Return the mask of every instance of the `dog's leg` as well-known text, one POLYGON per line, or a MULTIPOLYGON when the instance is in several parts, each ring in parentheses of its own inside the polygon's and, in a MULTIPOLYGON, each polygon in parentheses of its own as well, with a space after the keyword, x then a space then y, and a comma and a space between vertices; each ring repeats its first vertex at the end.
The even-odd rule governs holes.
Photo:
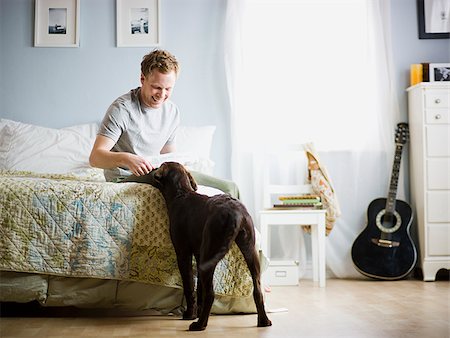
POLYGON ((260 327, 271 326, 272 324, 268 318, 265 310, 263 298, 260 281, 260 267, 259 258, 255 246, 254 240, 249 236, 247 232, 241 231, 236 238, 235 241, 242 253, 249 269, 252 277, 254 289, 253 291, 253 295, 257 310, 258 315, 257 326, 260 327))
POLYGON ((201 282, 202 288, 202 296, 203 302, 201 312, 198 321, 191 324, 189 328, 190 331, 200 331, 205 329, 207 325, 212 305, 214 300, 213 279, 214 271, 216 266, 210 268, 206 271, 199 270, 199 278, 201 282))
POLYGON ((201 312, 203 302, 203 298, 202 291, 203 293, 202 287, 202 283, 200 278, 199 269, 200 259, 198 253, 195 257, 197 265, 197 309, 197 317, 199 317, 201 312))
POLYGON ((186 310, 183 314, 183 319, 190 320, 197 318, 194 293, 193 275, 192 268, 192 254, 182 253, 182 254, 177 252, 177 257, 178 267, 181 275, 183 286, 184 295, 186 300, 187 306, 186 310))

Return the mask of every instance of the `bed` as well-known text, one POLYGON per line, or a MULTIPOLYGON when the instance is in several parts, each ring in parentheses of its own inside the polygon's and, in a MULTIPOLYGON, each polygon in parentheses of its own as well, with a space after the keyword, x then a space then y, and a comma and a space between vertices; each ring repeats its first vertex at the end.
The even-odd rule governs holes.
MULTIPOLYGON (((158 190, 149 185, 137 183, 112 183, 104 181, 102 171, 88 166, 88 158, 97 130, 97 124, 88 124, 60 129, 46 128, 0 118, 0 302, 15 302, 20 303, 37 302, 44 307, 73 306, 83 308, 107 308, 138 311, 151 310, 163 314, 180 314, 185 307, 182 291, 182 284, 168 230, 168 218, 164 200, 158 190)), ((253 287, 251 278, 239 249, 235 244, 225 258, 219 263, 214 276, 216 298, 211 312, 217 314, 240 313, 252 313, 256 311, 252 296, 253 287)), ((226 192, 236 194, 223 183, 220 190, 210 186, 204 174, 212 174, 213 164, 209 157, 214 127, 181 127, 177 137, 178 153, 152 158, 153 164, 176 159, 198 174, 199 192, 209 195, 226 192)))

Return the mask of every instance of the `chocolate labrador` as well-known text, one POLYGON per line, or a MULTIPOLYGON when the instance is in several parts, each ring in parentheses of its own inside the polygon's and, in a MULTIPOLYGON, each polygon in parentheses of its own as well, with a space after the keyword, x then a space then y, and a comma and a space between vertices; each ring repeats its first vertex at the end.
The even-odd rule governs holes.
POLYGON ((213 282, 213 277, 216 266, 229 250, 234 240, 241 251, 251 274, 254 288, 253 295, 258 315, 257 326, 262 327, 272 325, 265 312, 260 282, 260 267, 258 254, 255 248, 255 236, 254 227, 251 217, 242 203, 226 194, 217 195, 210 197, 197 193, 197 184, 191 175, 181 164, 173 162, 166 162, 146 176, 139 179, 139 181, 152 184, 160 190, 166 202, 170 224, 170 233, 177 257, 178 266, 182 279, 187 308, 183 315, 183 319, 194 319, 198 316, 198 321, 191 324, 188 330, 195 331, 205 330, 214 299, 213 282), (192 262, 192 256, 196 259, 198 272, 197 305, 195 301, 192 262))

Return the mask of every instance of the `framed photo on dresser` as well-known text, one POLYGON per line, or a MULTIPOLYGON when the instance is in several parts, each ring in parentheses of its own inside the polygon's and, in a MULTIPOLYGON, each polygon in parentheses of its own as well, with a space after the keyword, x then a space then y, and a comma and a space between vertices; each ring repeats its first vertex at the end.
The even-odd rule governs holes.
POLYGON ((446 81, 450 82, 450 63, 430 63, 429 66, 429 78, 430 82, 435 82, 446 81))

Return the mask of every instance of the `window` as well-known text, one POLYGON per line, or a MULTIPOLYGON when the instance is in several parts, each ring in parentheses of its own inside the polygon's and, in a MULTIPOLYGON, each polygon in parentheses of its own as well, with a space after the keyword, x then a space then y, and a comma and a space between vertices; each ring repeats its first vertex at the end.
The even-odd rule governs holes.
POLYGON ((243 79, 245 83, 241 113, 237 117, 236 129, 245 147, 255 147, 278 141, 282 143, 303 143, 313 140, 319 150, 354 149, 358 142, 367 146, 367 142, 378 139, 377 128, 369 127, 377 124, 376 103, 371 103, 372 84, 374 80, 371 53, 368 44, 368 15, 365 1, 357 0, 250 0, 245 15, 243 34, 243 79))

